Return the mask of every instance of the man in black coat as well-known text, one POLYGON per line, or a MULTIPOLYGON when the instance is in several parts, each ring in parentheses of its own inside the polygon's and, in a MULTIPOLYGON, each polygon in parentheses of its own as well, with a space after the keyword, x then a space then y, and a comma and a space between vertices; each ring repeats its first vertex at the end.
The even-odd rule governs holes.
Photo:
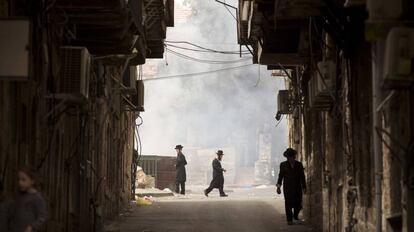
POLYGON ((175 188, 176 193, 179 193, 183 195, 185 194, 186 171, 185 165, 187 165, 187 162, 185 157, 183 153, 182 152, 183 147, 182 145, 178 145, 175 147, 176 153, 177 151, 176 168, 176 190, 175 188), (181 192, 180 189, 180 185, 181 187, 181 192))
POLYGON ((303 166, 301 162, 296 161, 297 151, 289 147, 284 153, 284 155, 287 159, 287 161, 281 163, 279 175, 277 183, 277 193, 280 194, 281 192, 280 186, 281 187, 283 183, 283 190, 285 201, 286 218, 289 225, 292 225, 292 219, 299 220, 298 216, 300 211, 302 208, 302 193, 306 193, 306 183, 303 166), (293 215, 292 212, 292 207, 293 209, 293 215))
POLYGON ((223 189, 224 183, 224 177, 223 172, 226 172, 226 170, 222 168, 221 164, 221 160, 222 160, 224 154, 222 150, 218 150, 217 154, 217 158, 213 160, 212 164, 213 170, 213 179, 211 182, 209 187, 205 190, 204 189, 204 193, 208 198, 208 194, 215 188, 218 188, 221 197, 226 197, 229 195, 226 195, 223 189))

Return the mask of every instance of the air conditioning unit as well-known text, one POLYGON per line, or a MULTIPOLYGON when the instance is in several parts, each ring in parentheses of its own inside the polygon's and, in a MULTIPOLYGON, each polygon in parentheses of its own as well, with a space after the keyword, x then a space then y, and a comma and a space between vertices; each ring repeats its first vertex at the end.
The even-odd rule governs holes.
POLYGON ((309 55, 309 50, 307 34, 308 29, 303 25, 295 23, 289 23, 289 21, 282 21, 277 24, 277 29, 268 30, 264 31, 262 38, 257 41, 257 52, 259 63, 263 65, 271 65, 280 64, 286 67, 289 66, 300 66, 307 62, 309 55))
POLYGON ((60 48, 60 70, 59 77, 56 84, 57 89, 54 95, 55 98, 61 99, 69 101, 82 101, 88 99, 89 89, 89 82, 91 59, 90 55, 86 47, 64 46, 60 48))
POLYGON ((318 68, 320 72, 316 76, 316 95, 324 97, 322 96, 330 95, 333 89, 333 85, 336 75, 336 65, 334 61, 328 60, 329 61, 324 61, 318 62, 318 68))
POLYGON ((414 82, 414 69, 413 65, 414 59, 414 28, 402 27, 398 27, 391 29, 387 37, 385 52, 384 74, 383 87, 388 88, 404 88, 412 86, 414 82))
POLYGON ((292 113, 291 100, 292 100, 290 91, 288 90, 280 90, 278 93, 277 101, 278 105, 278 113, 281 114, 290 114, 292 113))
POLYGON ((145 93, 144 84, 143 80, 137 80, 136 83, 136 88, 137 92, 135 96, 133 97, 132 102, 136 107, 136 111, 142 112, 146 111, 144 109, 144 95, 145 93))
POLYGON ((403 5, 403 0, 367 0, 367 8, 369 15, 369 21, 393 21, 397 20, 401 17, 402 13, 403 5))
POLYGON ((0 80, 28 80, 30 72, 30 55, 31 39, 30 34, 31 28, 30 21, 25 19, 0 19, 0 80))
POLYGON ((309 105, 313 108, 319 110, 327 110, 331 109, 333 102, 333 97, 334 83, 336 75, 336 65, 333 61, 327 60, 329 61, 323 61, 318 63, 318 68, 319 70, 314 73, 308 83, 308 93, 309 105))
POLYGON ((126 89, 124 88, 121 90, 125 93, 131 94, 135 94, 137 89, 136 90, 137 74, 137 70, 136 66, 131 66, 129 67, 128 67, 123 76, 123 84, 126 89))

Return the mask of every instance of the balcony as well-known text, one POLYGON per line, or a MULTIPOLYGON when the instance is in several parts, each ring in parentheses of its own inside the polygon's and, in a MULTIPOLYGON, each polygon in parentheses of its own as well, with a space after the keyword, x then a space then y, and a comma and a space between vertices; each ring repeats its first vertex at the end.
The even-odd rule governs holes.
POLYGON ((144 25, 146 37, 147 47, 147 58, 162 58, 164 51, 164 41, 166 37, 166 30, 167 26, 174 26, 174 0, 144 0, 144 25))
POLYGON ((88 1, 74 0, 68 1, 56 0, 56 13, 62 13, 67 19, 67 25, 73 36, 67 43, 74 45, 86 46, 91 53, 96 55, 105 54, 126 54, 131 53, 139 37, 144 32, 141 28, 142 20, 142 13, 139 11, 142 0, 132 0, 127 2, 123 0, 116 1, 112 0, 92 0, 88 1))
POLYGON ((274 65, 278 66, 279 64, 285 66, 295 66, 303 64, 309 55, 306 28, 300 21, 293 22, 285 21, 280 23, 278 28, 274 30, 269 29, 264 31, 263 36, 257 42, 257 51, 259 64, 271 66, 274 65))

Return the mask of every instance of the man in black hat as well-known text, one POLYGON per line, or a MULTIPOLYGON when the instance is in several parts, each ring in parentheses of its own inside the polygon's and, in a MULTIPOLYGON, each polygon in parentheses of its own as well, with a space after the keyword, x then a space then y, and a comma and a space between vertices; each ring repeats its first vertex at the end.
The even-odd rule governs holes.
POLYGON ((204 189, 204 193, 208 198, 208 194, 215 188, 218 188, 220 193, 220 197, 225 197, 229 196, 225 194, 223 189, 224 183, 224 177, 223 172, 226 172, 226 170, 222 168, 221 164, 221 160, 222 160, 224 154, 222 150, 218 150, 217 154, 217 158, 213 160, 212 164, 213 170, 213 179, 211 182, 209 187, 205 190, 204 189))
POLYGON ((187 165, 187 162, 185 157, 183 153, 182 152, 183 147, 182 145, 178 145, 175 147, 176 153, 177 151, 176 168, 176 187, 175 192, 184 195, 185 193, 186 171, 185 165, 187 165), (180 184, 181 186, 181 192, 180 189, 180 184))
POLYGON ((306 183, 303 166, 301 162, 296 161, 297 151, 289 147, 283 154, 287 159, 287 161, 281 163, 279 175, 277 183, 277 193, 281 195, 281 187, 283 183, 283 190, 285 201, 285 208, 288 225, 293 225, 292 219, 299 220, 298 216, 300 211, 302 208, 302 193, 306 193, 306 183), (292 212, 292 207, 293 209, 293 215, 292 212))

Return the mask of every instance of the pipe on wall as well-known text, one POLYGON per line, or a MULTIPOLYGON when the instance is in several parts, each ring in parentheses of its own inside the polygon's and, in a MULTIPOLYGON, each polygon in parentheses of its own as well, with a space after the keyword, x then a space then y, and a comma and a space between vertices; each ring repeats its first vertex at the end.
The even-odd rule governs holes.
POLYGON ((373 43, 372 46, 371 57, 372 55, 372 129, 372 140, 374 161, 375 179, 375 224, 376 232, 382 232, 382 187, 383 159, 381 149, 381 142, 378 134, 376 130, 381 126, 379 115, 377 109, 381 101, 381 96, 380 81, 382 78, 383 72, 382 68, 383 66, 385 43, 384 39, 380 39, 373 43))

